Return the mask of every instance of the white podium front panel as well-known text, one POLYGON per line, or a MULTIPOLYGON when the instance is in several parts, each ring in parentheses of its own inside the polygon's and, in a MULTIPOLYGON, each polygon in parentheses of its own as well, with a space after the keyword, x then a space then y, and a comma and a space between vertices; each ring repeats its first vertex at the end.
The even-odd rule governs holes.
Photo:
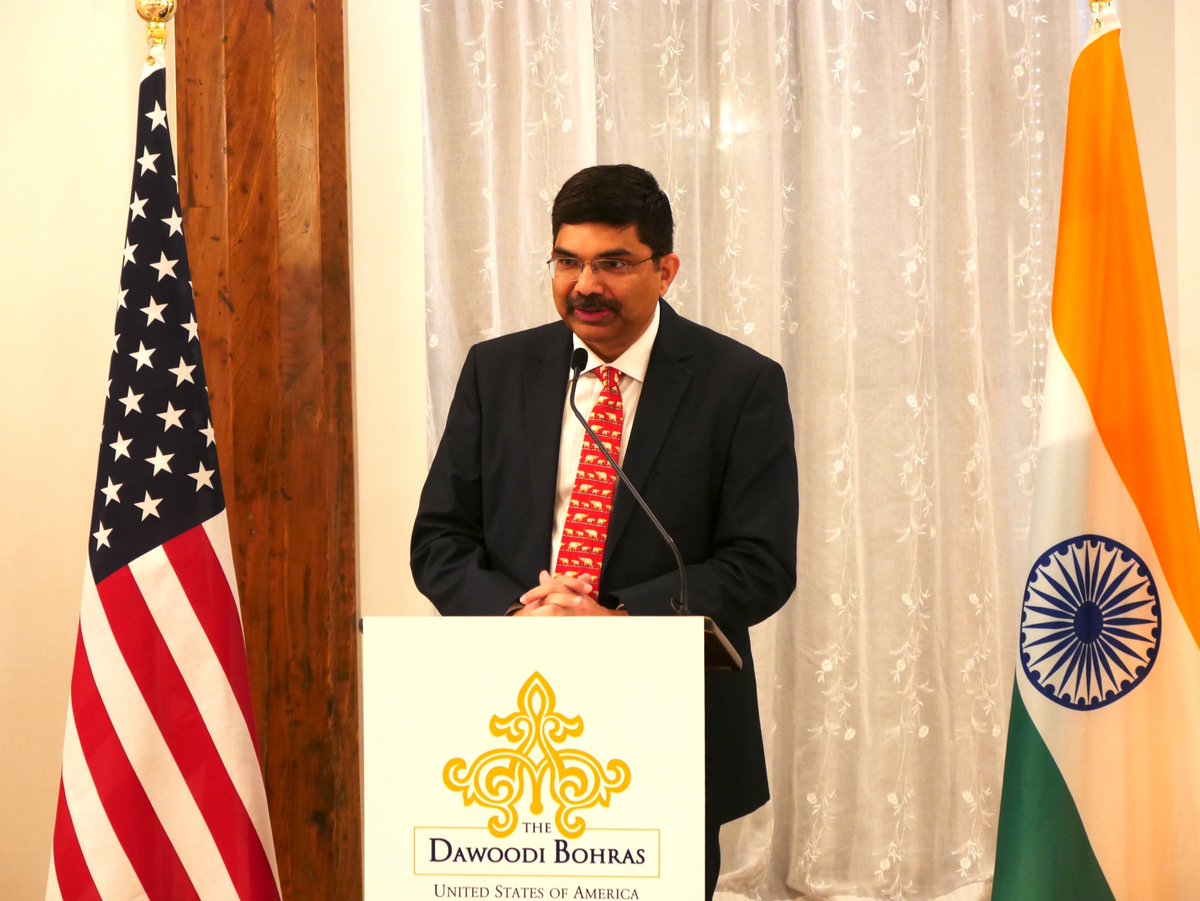
POLYGON ((365 895, 370 901, 460 898, 509 899, 638 899, 642 901, 683 901, 703 897, 704 750, 702 629, 699 617, 561 619, 370 617, 363 620, 365 819, 365 895))

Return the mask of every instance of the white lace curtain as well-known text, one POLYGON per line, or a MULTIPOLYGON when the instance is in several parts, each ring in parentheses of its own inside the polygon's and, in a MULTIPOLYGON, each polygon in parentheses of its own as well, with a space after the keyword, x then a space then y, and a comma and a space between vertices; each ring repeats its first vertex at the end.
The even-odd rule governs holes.
POLYGON ((461 360, 471 343, 554 318, 546 270, 551 200, 566 176, 594 162, 634 162, 654 172, 673 201, 682 269, 668 299, 683 314, 731 335, 781 361, 789 378, 801 468, 800 585, 788 607, 754 634, 773 796, 771 804, 724 833, 725 868, 718 899, 987 897, 992 865, 1020 583, 1015 563, 1027 528, 1069 73, 1087 3, 1070 0, 425 0, 422 17, 425 83, 427 303, 430 441, 439 438, 461 360))

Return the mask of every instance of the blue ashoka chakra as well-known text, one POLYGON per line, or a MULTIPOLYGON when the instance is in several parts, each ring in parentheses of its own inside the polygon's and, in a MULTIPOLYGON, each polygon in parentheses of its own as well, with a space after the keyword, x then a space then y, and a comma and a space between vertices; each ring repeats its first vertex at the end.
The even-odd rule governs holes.
POLYGON ((1087 533, 1067 540, 1048 549, 1035 563, 1027 580, 1021 614, 1020 653, 1023 670, 1039 692, 1058 704, 1077 710, 1092 710, 1114 702, 1140 684, 1155 662, 1161 638, 1161 609, 1157 587, 1148 567, 1134 551, 1113 539, 1087 533))

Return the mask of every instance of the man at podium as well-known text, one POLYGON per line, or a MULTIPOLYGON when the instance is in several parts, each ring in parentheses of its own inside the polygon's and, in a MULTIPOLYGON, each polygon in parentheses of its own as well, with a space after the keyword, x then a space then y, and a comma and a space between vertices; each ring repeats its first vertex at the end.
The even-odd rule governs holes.
POLYGON ((574 402, 595 435, 675 541, 687 570, 689 612, 711 617, 743 659, 740 672, 706 674, 706 892, 710 899, 719 873, 719 826, 759 807, 769 797, 748 628, 779 610, 795 587, 798 492, 792 421, 783 371, 778 364, 732 339, 680 317, 663 298, 679 269, 670 202, 650 173, 629 164, 585 168, 567 180, 554 200, 549 268, 559 321, 480 343, 467 356, 422 495, 412 538, 412 571, 418 588, 445 615, 580 616, 671 615, 680 593, 675 557, 571 409, 572 367, 581 368, 574 402))

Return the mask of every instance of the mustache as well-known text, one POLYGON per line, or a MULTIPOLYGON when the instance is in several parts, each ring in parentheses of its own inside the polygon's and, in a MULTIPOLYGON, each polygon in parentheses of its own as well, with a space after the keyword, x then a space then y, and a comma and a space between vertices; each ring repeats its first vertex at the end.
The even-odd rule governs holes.
POLYGON ((617 304, 613 301, 602 296, 592 295, 580 295, 575 292, 568 296, 566 305, 569 312, 579 311, 590 312, 608 311, 617 312, 617 304))

